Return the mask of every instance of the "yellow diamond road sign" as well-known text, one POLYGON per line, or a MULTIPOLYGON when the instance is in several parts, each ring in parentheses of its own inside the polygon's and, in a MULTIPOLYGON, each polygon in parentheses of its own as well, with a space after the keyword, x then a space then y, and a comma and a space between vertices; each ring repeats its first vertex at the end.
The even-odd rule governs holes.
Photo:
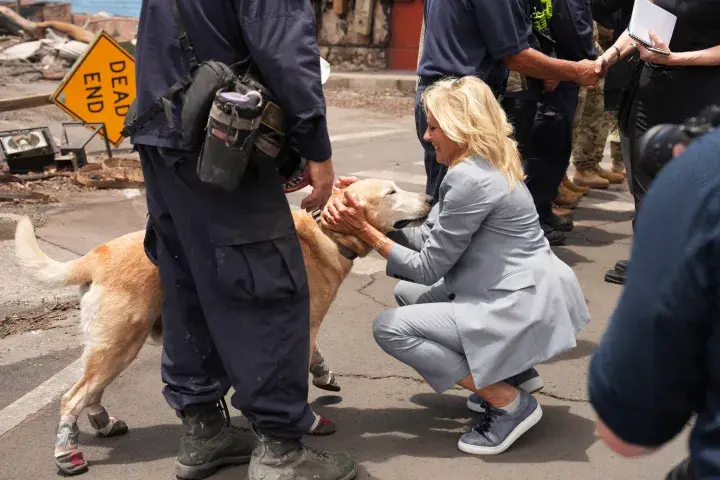
POLYGON ((134 58, 107 33, 101 32, 75 64, 51 98, 53 102, 73 117, 85 123, 104 123, 107 131, 107 138, 116 148, 124 139, 120 133, 123 128, 125 116, 136 95, 135 70, 134 58))

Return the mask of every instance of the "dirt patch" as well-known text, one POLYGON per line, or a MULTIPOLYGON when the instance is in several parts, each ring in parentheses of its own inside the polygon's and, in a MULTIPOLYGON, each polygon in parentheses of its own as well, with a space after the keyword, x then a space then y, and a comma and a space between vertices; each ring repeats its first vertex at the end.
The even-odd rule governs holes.
POLYGON ((327 104, 332 106, 346 108, 358 108, 367 109, 398 116, 414 115, 414 94, 410 94, 404 93, 396 89, 388 89, 373 91, 362 91, 339 88, 326 90, 325 94, 327 104))
POLYGON ((55 300, 35 309, 29 311, 16 313, 5 317, 0 318, 0 339, 4 338, 10 335, 15 335, 30 331, 39 330, 46 330, 57 327, 57 322, 64 319, 70 311, 79 311, 79 304, 78 300, 55 300))

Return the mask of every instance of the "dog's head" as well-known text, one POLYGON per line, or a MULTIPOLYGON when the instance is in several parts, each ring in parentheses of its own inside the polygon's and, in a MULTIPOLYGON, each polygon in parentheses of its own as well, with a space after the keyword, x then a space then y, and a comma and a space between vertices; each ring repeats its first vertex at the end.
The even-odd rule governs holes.
POLYGON ((376 179, 358 180, 345 189, 357 197, 363 208, 366 219, 374 227, 382 233, 386 233, 408 227, 421 225, 427 217, 431 209, 432 198, 424 194, 412 193, 400 188, 392 181, 376 179))

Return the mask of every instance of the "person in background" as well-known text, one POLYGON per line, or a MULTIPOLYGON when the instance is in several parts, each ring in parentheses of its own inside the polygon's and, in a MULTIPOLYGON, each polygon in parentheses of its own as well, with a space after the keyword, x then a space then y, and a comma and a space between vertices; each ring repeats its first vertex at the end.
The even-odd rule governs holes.
MULTIPOLYGON (((604 91, 605 79, 601 79, 596 89, 582 89, 573 134, 573 164, 575 171, 572 183, 582 188, 604 189, 610 185, 622 183, 625 179, 621 159, 619 172, 615 162, 611 171, 605 170, 601 164, 604 157, 605 149, 612 125, 612 113, 605 112, 604 91)), ((561 186, 561 194, 565 193, 565 198, 555 199, 558 205, 563 206, 565 200, 579 199, 577 195, 572 195, 572 189, 561 186)), ((599 56, 605 51, 599 41, 599 32, 601 28, 594 24, 595 48, 599 56)))
MULTIPOLYGON (((559 189, 570 162, 572 150, 572 132, 580 85, 572 82, 560 81, 555 88, 548 89, 539 96, 536 112, 529 102, 524 103, 523 110, 535 114, 525 142, 521 149, 528 186, 536 205, 542 226, 551 245, 562 245, 565 241, 564 233, 574 229, 570 210, 563 216, 552 202, 557 198, 559 189)), ((527 0, 526 14, 534 26, 534 34, 542 48, 548 51, 548 42, 542 40, 548 36, 554 42, 551 48, 556 57, 567 61, 586 62, 596 57, 593 41, 593 29, 592 12, 584 0, 554 0, 551 9, 545 9, 547 29, 542 30, 535 20, 537 13, 534 9, 535 2, 527 0)), ((508 114, 512 117, 522 117, 515 109, 508 114)), ((539 2, 549 7, 550 0, 539 2)))
MULTIPOLYGON (((623 115, 618 118, 619 126, 627 137, 629 164, 627 169, 637 216, 652 178, 636 167, 638 161, 637 144, 642 135, 657 124, 670 123, 677 124, 697 114, 708 104, 720 104, 720 88, 708 87, 720 84, 720 3, 716 0, 655 0, 654 4, 674 14, 677 18, 670 45, 651 32, 651 38, 656 48, 667 52, 667 54, 653 52, 631 38, 625 30, 617 40, 597 61, 597 72, 603 73, 624 58, 637 51, 641 60, 634 65, 633 78, 625 92, 625 96, 621 101, 623 115)), ((619 262, 615 269, 606 274, 606 281, 623 285, 628 268, 628 262, 619 262)))
POLYGON ((717 298, 720 285, 720 183, 720 129, 696 139, 678 156, 664 167, 651 186, 636 219, 631 261, 622 294, 606 332, 591 361, 588 384, 590 402, 598 414, 597 433, 614 452, 630 458, 651 454, 676 437, 696 413, 689 443, 690 455, 668 475, 667 479, 720 479, 720 305, 717 298))
POLYGON ((534 366, 576 346, 576 333, 591 320, 582 291, 573 270, 554 255, 540 226, 532 198, 524 181, 521 159, 506 115, 488 85, 473 76, 438 82, 426 90, 422 98, 428 121, 425 139, 435 147, 438 161, 449 168, 439 188, 439 198, 424 225, 397 231, 386 236, 367 224, 359 198, 339 194, 322 212, 323 227, 355 236, 387 258, 387 274, 402 280, 394 290, 399 307, 381 313, 372 324, 376 341, 387 353, 415 369, 439 394, 457 384, 471 392, 467 407, 483 413, 480 423, 459 439, 458 448, 467 453, 481 455, 500 454, 541 419, 542 409, 531 393, 544 386, 534 366))
MULTIPOLYGON (((502 93, 508 69, 536 78, 553 82, 566 81, 588 86, 596 85, 600 75, 591 67, 592 61, 574 62, 551 58, 531 46, 536 43, 532 37, 532 28, 524 6, 516 0, 469 0, 461 2, 448 2, 444 0, 426 0, 424 6, 424 39, 417 73, 419 78, 415 102, 416 132, 423 147, 427 178, 426 193, 437 201, 439 197, 439 187, 448 168, 437 163, 434 150, 431 144, 423 139, 427 126, 427 121, 421 101, 424 91, 430 86, 442 78, 472 75, 484 80, 498 97, 502 93)), ((515 132, 520 137, 523 132, 515 132)))

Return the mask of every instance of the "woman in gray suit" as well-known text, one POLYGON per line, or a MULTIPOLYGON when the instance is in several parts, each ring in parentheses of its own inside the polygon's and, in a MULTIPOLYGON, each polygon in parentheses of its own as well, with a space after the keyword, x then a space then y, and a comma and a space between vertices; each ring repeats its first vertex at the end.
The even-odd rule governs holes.
POLYGON ((456 80, 444 80, 433 85, 422 97, 429 124, 424 138, 435 146, 438 161, 450 168, 440 187, 440 197, 424 225, 395 232, 386 237, 367 223, 357 198, 341 195, 327 205, 322 216, 325 228, 355 235, 388 259, 387 274, 402 279, 394 293, 400 307, 381 313, 372 326, 376 341, 386 352, 415 369, 439 394, 457 384, 472 392, 467 406, 484 414, 480 423, 460 438, 458 446, 464 452, 482 455, 500 454, 541 419, 542 409, 531 393, 543 387, 534 366, 576 346, 576 333, 589 322, 589 313, 575 273, 553 254, 540 226, 533 200, 523 181, 522 165, 507 117, 487 85, 473 76, 456 80))

